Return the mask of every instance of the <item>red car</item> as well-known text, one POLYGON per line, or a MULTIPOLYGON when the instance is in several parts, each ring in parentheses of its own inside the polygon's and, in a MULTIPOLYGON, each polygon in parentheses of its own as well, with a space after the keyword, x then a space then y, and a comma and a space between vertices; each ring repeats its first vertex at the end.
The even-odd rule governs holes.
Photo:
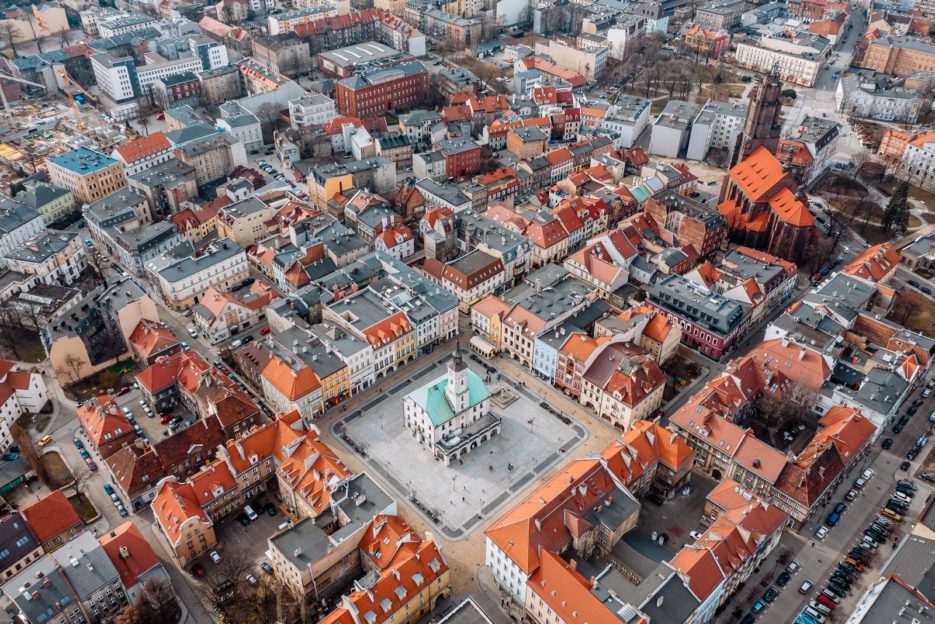
POLYGON ((264 326, 259 332, 260 335, 265 335, 269 333, 270 331, 270 327, 268 326, 264 326))
POLYGON ((131 388, 130 386, 125 386, 121 388, 115 393, 115 396, 121 396, 129 392, 130 392, 131 388))
POLYGON ((193 575, 200 578, 206 576, 206 571, 204 567, 200 564, 197 563, 193 565, 192 570, 193 575))
POLYGON ((166 414, 162 416, 160 420, 162 424, 166 424, 174 418, 174 415, 170 413, 171 414, 166 414))
POLYGON ((819 594, 816 599, 820 603, 833 611, 837 605, 830 599, 823 595, 819 594))

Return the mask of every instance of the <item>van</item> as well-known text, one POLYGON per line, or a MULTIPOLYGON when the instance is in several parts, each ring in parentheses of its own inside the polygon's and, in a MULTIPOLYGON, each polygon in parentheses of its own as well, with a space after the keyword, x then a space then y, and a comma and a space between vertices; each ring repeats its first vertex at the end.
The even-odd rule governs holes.
POLYGON ((257 520, 258 516, 256 512, 252 508, 250 505, 245 505, 244 512, 250 520, 251 522, 257 520))
POLYGON ((888 509, 883 509, 882 514, 891 519, 897 522, 901 522, 903 517, 899 514, 887 508, 888 509))
POLYGON ((810 608, 814 609, 825 616, 830 615, 831 609, 817 600, 815 600, 808 604, 810 608))
POLYGON ((810 607, 806 607, 805 612, 807 614, 821 624, 824 620, 824 616, 816 610, 809 606, 810 607))

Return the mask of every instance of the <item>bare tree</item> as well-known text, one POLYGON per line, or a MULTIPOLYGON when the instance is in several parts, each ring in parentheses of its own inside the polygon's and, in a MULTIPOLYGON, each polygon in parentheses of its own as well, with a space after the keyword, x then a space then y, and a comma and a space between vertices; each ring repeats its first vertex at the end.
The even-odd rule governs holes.
POLYGON ((18 56, 16 45, 16 39, 20 36, 19 27, 9 20, 0 21, 0 41, 8 45, 15 56, 18 56))
POLYGON ((73 481, 71 486, 77 494, 86 495, 86 488, 91 475, 90 471, 86 469, 81 469, 73 472, 73 481))
POLYGON ((148 578, 144 583, 143 589, 136 604, 128 606, 115 619, 116 624, 177 624, 181 616, 181 609, 171 584, 166 578, 148 578))
POLYGON ((817 393, 806 386, 791 381, 793 386, 776 394, 763 393, 757 401, 757 410, 761 417, 768 425, 781 428, 786 425, 795 424, 802 422, 806 414, 810 413, 812 407, 817 403, 817 393))
POLYGON ((57 376, 65 378, 69 380, 69 384, 75 383, 82 379, 82 372, 85 362, 82 358, 74 354, 70 353, 65 356, 63 365, 56 367, 55 372, 57 376))
POLYGON ((42 461, 42 455, 34 440, 27 430, 21 427, 15 422, 10 424, 10 433, 12 438, 19 448, 22 456, 30 466, 38 479, 45 485, 49 486, 49 476, 42 461))
POLYGON ((54 34, 58 39, 60 43, 62 49, 66 48, 69 44, 67 35, 68 31, 63 28, 54 34))
POLYGON ((10 354, 16 359, 20 359, 19 344, 17 337, 23 329, 22 317, 18 307, 9 302, 0 305, 0 345, 10 354))

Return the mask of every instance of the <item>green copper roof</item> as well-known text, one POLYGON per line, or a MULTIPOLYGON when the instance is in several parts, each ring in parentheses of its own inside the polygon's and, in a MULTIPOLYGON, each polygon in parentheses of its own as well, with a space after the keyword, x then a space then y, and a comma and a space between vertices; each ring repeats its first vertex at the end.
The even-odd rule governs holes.
MULTIPOLYGON (((439 426, 456 416, 447 400, 445 392, 448 382, 447 372, 435 380, 415 390, 406 396, 426 411, 434 426, 439 426)), ((475 406, 490 397, 490 393, 482 379, 470 369, 467 372, 467 381, 469 401, 469 407, 475 406)))

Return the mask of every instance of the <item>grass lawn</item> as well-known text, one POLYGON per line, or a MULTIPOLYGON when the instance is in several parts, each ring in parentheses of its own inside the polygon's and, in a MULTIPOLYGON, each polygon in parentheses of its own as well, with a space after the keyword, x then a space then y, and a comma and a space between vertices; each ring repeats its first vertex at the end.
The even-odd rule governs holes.
POLYGON ((893 237, 891 232, 884 232, 880 226, 870 223, 865 230, 859 226, 855 227, 854 230, 860 234, 869 244, 874 245, 887 241, 892 240, 893 237))
POLYGON ((46 359, 46 354, 40 340, 38 333, 26 330, 18 331, 15 333, 16 353, 9 353, 4 347, 3 351, 5 356, 16 360, 34 363, 41 362, 46 359))
POLYGON ((928 192, 913 186, 910 186, 908 197, 911 199, 923 202, 926 206, 932 210, 935 210, 935 193, 928 192))
POLYGON ((921 219, 920 219, 914 215, 909 215, 908 224, 908 229, 915 229, 919 227, 923 224, 921 219))
POLYGON ((53 489, 58 489, 71 483, 74 479, 73 475, 59 454, 55 451, 42 454, 42 461, 49 478, 49 486, 53 489))
POLYGON ((68 501, 79 516, 83 522, 87 523, 93 520, 99 516, 99 512, 84 494, 79 494, 68 497, 68 501))
POLYGON ((721 87, 728 98, 738 98, 742 96, 745 88, 745 84, 733 84, 721 85, 707 84, 700 87, 698 96, 701 99, 713 98, 717 87, 721 87))

